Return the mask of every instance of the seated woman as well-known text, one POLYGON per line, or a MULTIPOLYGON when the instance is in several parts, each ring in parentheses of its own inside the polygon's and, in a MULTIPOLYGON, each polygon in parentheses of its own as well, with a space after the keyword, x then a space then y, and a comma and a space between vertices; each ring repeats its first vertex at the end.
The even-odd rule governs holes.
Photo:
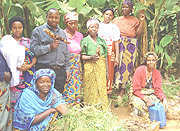
POLYGON ((36 71, 31 82, 31 86, 23 90, 18 98, 17 102, 15 106, 14 116, 13 123, 14 128, 22 130, 27 130, 42 131, 46 129, 48 129, 49 125, 52 123, 53 119, 54 118, 59 114, 55 112, 58 112, 62 114, 63 114, 67 113, 68 109, 66 106, 65 101, 60 93, 54 88, 55 78, 55 73, 53 70, 49 69, 41 69, 37 71, 36 71))
POLYGON ((141 66, 137 68, 133 76, 132 83, 133 92, 132 90, 132 96, 130 96, 130 104, 132 105, 134 114, 140 116, 144 117, 148 117, 149 116, 148 111, 148 107, 154 105, 153 102, 159 103, 157 102, 162 102, 166 112, 168 108, 166 97, 164 94, 163 90, 161 88, 162 78, 160 73, 155 67, 157 59, 157 57, 155 53, 153 52, 149 52, 145 54, 144 59, 144 60, 141 66))

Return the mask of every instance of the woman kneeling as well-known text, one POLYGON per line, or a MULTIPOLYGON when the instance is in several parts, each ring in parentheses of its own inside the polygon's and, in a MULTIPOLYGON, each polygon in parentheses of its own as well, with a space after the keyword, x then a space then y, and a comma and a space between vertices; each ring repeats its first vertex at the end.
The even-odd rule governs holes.
POLYGON ((138 67, 135 72, 133 76, 132 83, 133 93, 132 91, 132 96, 130 96, 130 103, 133 107, 133 111, 135 115, 146 117, 148 117, 149 116, 148 111, 148 107, 153 106, 155 101, 155 103, 162 102, 166 112, 168 108, 167 101, 163 91, 161 88, 162 78, 160 73, 155 67, 157 59, 157 58, 156 54, 152 52, 149 52, 145 54, 144 61, 143 60, 142 66, 138 67))
POLYGON ((31 82, 31 86, 23 90, 19 97, 15 106, 14 118, 13 123, 14 128, 16 128, 22 130, 35 130, 42 131, 48 128, 51 123, 52 123, 53 119, 54 118, 59 114, 55 112, 58 112, 62 114, 63 114, 67 113, 68 109, 67 108, 64 100, 61 94, 54 88, 55 78, 55 73, 53 70, 49 69, 41 69, 37 71, 36 71, 31 82))

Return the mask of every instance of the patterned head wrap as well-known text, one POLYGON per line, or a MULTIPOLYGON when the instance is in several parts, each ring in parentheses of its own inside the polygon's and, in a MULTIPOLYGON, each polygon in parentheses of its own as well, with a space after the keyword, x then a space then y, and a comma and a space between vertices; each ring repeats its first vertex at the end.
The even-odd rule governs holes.
POLYGON ((77 20, 78 22, 78 14, 75 12, 69 12, 71 13, 66 13, 68 14, 64 15, 64 22, 66 23, 71 20, 77 20))
POLYGON ((91 17, 93 18, 90 18, 87 22, 87 30, 91 24, 96 23, 99 25, 99 23, 98 19, 91 17))
POLYGON ((157 61, 158 57, 154 52, 147 52, 144 57, 143 60, 142 64, 140 65, 147 65, 147 58, 149 55, 153 55, 157 61))
POLYGON ((54 88, 55 79, 56 75, 54 71, 51 69, 47 69, 49 68, 45 69, 40 69, 35 72, 32 79, 30 84, 32 85, 29 87, 28 88, 34 92, 35 92, 36 95, 40 94, 39 93, 39 91, 36 86, 36 82, 40 77, 45 76, 49 76, 51 80, 51 88, 48 94, 52 94, 51 93, 54 88))
POLYGON ((16 16, 12 17, 9 21, 9 27, 11 31, 12 25, 13 23, 19 21, 17 22, 21 22, 23 26, 23 30, 25 28, 25 24, 23 19, 22 18, 18 16, 16 16))
POLYGON ((131 0, 124 0, 123 4, 130 5, 128 6, 133 7, 133 4, 131 0))

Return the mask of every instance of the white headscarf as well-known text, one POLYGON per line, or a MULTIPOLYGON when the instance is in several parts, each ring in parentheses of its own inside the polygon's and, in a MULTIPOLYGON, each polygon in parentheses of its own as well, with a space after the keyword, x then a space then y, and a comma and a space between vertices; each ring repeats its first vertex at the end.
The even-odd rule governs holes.
POLYGON ((93 18, 90 18, 87 22, 87 30, 91 24, 96 23, 99 25, 99 23, 98 19, 91 17, 93 18))

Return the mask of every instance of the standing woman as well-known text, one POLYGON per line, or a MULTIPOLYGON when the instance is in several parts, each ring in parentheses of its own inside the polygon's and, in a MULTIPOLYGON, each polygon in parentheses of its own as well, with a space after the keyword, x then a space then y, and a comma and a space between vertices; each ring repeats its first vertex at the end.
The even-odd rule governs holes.
POLYGON ((119 45, 120 33, 119 29, 116 25, 111 23, 111 19, 112 20, 114 16, 114 12, 113 9, 109 8, 106 8, 103 12, 104 21, 99 24, 99 27, 98 36, 102 38, 106 41, 107 46, 107 50, 108 66, 108 72, 109 76, 107 80, 107 88, 108 94, 112 93, 112 87, 114 76, 114 68, 119 62, 119 45))
POLYGON ((106 72, 108 72, 108 70, 106 68, 107 47, 105 40, 97 36, 98 32, 99 25, 99 21, 98 20, 94 18, 90 18, 87 22, 87 27, 89 35, 82 40, 81 43, 81 48, 82 60, 84 61, 83 80, 83 101, 86 102, 84 103, 89 105, 96 104, 101 104, 103 110, 108 108, 108 101, 106 85, 106 72))
POLYGON ((118 17, 113 20, 112 23, 116 24, 119 28, 121 36, 121 41, 119 45, 119 53, 120 51, 119 57, 120 61, 118 66, 117 67, 117 71, 115 75, 115 82, 116 86, 121 86, 120 96, 119 94, 118 99, 120 101, 123 95, 128 81, 128 79, 133 69, 136 56, 136 52, 138 47, 138 42, 136 36, 140 36, 142 32, 143 24, 143 22, 145 18, 145 17, 142 13, 139 20, 137 18, 130 15, 132 12, 133 6, 133 2, 132 4, 131 0, 125 0, 122 5, 122 10, 123 16, 118 17))
POLYGON ((12 111, 10 105, 10 96, 9 83, 11 79, 11 73, 9 67, 8 67, 6 62, 0 50, 0 119, 1 117, 0 122, 0 131, 12 131, 12 111))
POLYGON ((1 40, 1 47, 2 45, 1 51, 12 73, 12 78, 10 82, 11 96, 12 109, 14 112, 14 106, 19 95, 22 90, 29 85, 33 75, 34 70, 35 72, 35 67, 33 67, 36 62, 36 57, 33 57, 34 54, 29 50, 30 42, 30 40, 31 39, 22 37, 22 35, 24 28, 25 24, 22 18, 18 16, 13 16, 9 21, 9 28, 11 29, 12 33, 12 35, 5 35, 1 40))
POLYGON ((78 22, 78 14, 75 12, 70 12, 64 16, 64 20, 67 27, 66 28, 64 31, 65 31, 67 39, 67 41, 71 43, 72 44, 68 44, 68 48, 70 53, 70 64, 71 80, 65 84, 64 88, 64 92, 63 94, 65 99, 68 103, 70 107, 80 103, 80 94, 82 82, 82 70, 80 58, 80 50, 81 52, 80 42, 83 38, 83 35, 79 32, 75 31, 77 30, 78 22))

